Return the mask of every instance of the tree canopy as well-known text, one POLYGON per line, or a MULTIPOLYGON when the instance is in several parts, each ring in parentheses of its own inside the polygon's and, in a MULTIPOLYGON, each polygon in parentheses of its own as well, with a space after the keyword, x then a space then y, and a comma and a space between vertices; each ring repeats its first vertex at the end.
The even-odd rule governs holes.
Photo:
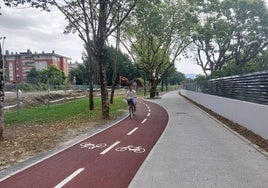
MULTIPOLYGON (((122 76, 128 78, 129 80, 133 80, 139 77, 140 77, 140 73, 138 69, 136 68, 128 55, 123 53, 124 52, 119 51, 118 54, 118 64, 117 69, 118 67, 118 73, 116 77, 116 84, 119 84, 119 76, 122 76)), ((86 61, 85 60, 82 64, 78 64, 77 68, 76 68, 72 70, 71 71, 69 75, 69 81, 72 82, 74 76, 76 79, 76 84, 81 85, 83 85, 88 84, 90 75, 89 73, 89 69, 88 65, 86 61)), ((107 62, 106 66, 107 74, 106 72, 107 78, 107 83, 110 87, 112 84, 113 68, 114 54, 117 53, 115 48, 113 47, 107 47, 107 62)), ((99 80, 97 79, 93 83, 99 85, 99 80)), ((98 72, 94 73, 96 74, 95 78, 97 78, 98 72)))
POLYGON ((64 72, 59 69, 54 65, 52 65, 47 68, 49 69, 42 69, 44 70, 37 71, 35 67, 31 69, 26 78, 28 83, 41 83, 53 85, 61 85, 65 84, 66 77, 64 73, 64 72))
POLYGON ((157 0, 150 1, 138 1, 136 8, 123 26, 123 38, 130 47, 125 44, 125 45, 132 57, 138 69, 144 72, 151 85, 150 93, 150 97, 154 97, 155 95, 157 85, 164 79, 166 78, 170 70, 174 67, 174 63, 176 59, 185 49, 191 42, 190 41, 189 32, 195 21, 194 17, 191 16, 190 5, 182 1, 177 2, 170 0, 161 1, 157 0))
POLYGON ((232 62, 239 66, 243 65, 249 62, 265 50, 268 44, 268 12, 263 0, 254 0, 250 1, 246 0, 235 0, 237 1, 226 0, 222 1, 218 0, 208 0, 201 5, 197 6, 197 11, 201 17, 199 17, 199 23, 194 34, 192 36, 194 43, 197 48, 197 62, 202 68, 204 72, 207 76, 214 71, 219 70, 229 62, 232 62))

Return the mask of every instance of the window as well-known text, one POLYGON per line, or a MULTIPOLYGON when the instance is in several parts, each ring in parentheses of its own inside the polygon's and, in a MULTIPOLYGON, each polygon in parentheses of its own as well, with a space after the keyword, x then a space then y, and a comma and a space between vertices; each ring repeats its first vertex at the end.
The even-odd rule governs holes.
POLYGON ((47 62, 35 62, 35 67, 37 71, 38 69, 38 71, 43 69, 47 69, 47 62))
POLYGON ((33 67, 34 66, 34 62, 26 61, 27 62, 23 62, 23 66, 32 66, 33 67))

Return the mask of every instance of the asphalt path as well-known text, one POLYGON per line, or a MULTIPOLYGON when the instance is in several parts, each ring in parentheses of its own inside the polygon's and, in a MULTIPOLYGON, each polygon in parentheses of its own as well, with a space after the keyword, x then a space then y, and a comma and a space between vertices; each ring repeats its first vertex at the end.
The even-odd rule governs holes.
POLYGON ((231 130, 226 126, 212 117, 208 114, 178 94, 178 91, 171 91, 162 96, 160 100, 151 100, 165 108, 169 115, 169 122, 164 132, 138 171, 128 187, 131 188, 229 188, 268 188, 268 154, 238 134, 231 130))
POLYGON ((77 143, 70 147, 39 162, 13 174, 0 180, 0 188, 13 188, 17 187, 22 188, 40 188, 55 187, 53 188, 66 187, 85 188, 92 187, 113 188, 128 187, 131 181, 141 165, 159 138, 166 127, 169 118, 165 109, 159 105, 151 102, 140 100, 137 106, 137 111, 133 119, 126 118, 110 127, 77 143))

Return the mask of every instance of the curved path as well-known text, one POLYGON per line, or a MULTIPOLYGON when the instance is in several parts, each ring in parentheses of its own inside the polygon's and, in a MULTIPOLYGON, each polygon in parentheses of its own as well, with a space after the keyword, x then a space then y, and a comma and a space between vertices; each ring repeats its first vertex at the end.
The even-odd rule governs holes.
POLYGON ((113 188, 127 187, 150 151, 159 138, 166 126, 168 121, 168 115, 165 109, 155 103, 140 101, 137 107, 137 112, 132 120, 127 118, 103 131, 88 138, 74 145, 63 151, 48 158, 20 172, 15 173, 10 177, 0 180, 0 187, 11 188, 15 187, 26 188, 36 187, 41 188, 53 187, 57 188, 62 187, 77 187, 81 188, 86 187, 106 187, 113 188))
POLYGON ((172 91, 163 95, 161 100, 154 100, 154 102, 164 107, 167 111, 169 115, 169 122, 163 134, 138 171, 128 187, 131 188, 188 188, 268 188, 268 153, 261 150, 253 144, 218 121, 205 112, 195 106, 190 102, 178 94, 178 91, 172 91))

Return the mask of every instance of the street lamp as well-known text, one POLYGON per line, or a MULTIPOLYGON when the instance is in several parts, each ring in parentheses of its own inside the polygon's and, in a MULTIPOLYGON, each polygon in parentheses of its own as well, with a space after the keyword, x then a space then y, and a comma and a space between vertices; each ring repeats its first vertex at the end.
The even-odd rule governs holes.
MULTIPOLYGON (((4 54, 4 42, 6 38, 7 37, 0 37, 0 40, 2 40, 2 46, 0 54, 1 53, 2 54, 2 58, 3 66, 2 64, 3 68, 2 66, 3 75, 4 83, 5 81, 5 69, 4 54)), ((1 44, 0 42, 0 46, 1 48, 1 44)))
MULTIPOLYGON (((6 38, 7 37, 0 37, 0 40, 2 40, 2 52, 1 52, 3 56, 4 54, 4 42, 6 38)), ((1 45, 1 44, 0 43, 0 45, 1 45)))

